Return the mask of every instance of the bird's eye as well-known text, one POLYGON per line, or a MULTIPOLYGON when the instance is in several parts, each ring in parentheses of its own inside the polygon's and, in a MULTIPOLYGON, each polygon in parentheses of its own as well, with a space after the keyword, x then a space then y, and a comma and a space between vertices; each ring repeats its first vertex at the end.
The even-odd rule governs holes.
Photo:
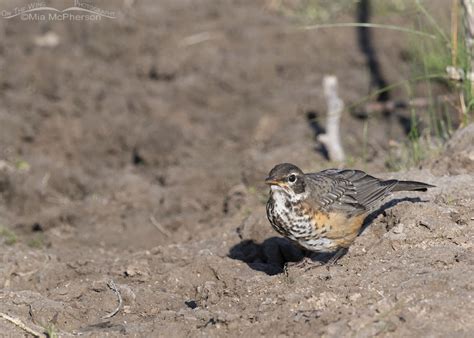
POLYGON ((296 175, 293 174, 288 177, 288 181, 292 183, 296 181, 296 175))

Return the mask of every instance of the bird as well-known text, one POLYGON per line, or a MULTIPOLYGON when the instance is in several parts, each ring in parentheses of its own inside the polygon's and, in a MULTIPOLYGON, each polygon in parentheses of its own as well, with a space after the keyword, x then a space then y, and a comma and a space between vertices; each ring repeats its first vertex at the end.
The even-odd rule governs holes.
POLYGON ((417 181, 383 180, 370 175, 363 171, 354 169, 328 169, 314 173, 305 173, 295 165, 290 163, 281 163, 272 168, 265 180, 266 184, 270 186, 270 193, 266 208, 267 217, 271 225, 276 232, 292 241, 305 251, 312 253, 334 253, 327 263, 332 265, 347 252, 349 247, 357 237, 367 216, 376 209, 380 201, 395 191, 423 191, 436 186, 417 181))

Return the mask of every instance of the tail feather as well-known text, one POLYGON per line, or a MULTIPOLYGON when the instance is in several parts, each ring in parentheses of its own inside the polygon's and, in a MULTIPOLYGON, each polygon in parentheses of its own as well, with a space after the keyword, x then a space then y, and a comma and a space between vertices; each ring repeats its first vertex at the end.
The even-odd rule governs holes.
POLYGON ((398 181, 398 183, 393 187, 392 191, 425 191, 429 188, 435 187, 436 186, 432 185, 426 183, 414 181, 398 181))

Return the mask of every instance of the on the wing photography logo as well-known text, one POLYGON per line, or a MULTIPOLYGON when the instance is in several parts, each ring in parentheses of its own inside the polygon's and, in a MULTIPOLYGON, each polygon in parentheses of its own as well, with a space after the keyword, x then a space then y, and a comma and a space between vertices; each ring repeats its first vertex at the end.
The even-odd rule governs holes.
POLYGON ((99 21, 103 18, 115 19, 116 15, 115 11, 107 10, 97 7, 89 1, 74 0, 72 6, 62 9, 49 6, 44 2, 40 1, 32 2, 22 6, 18 6, 10 9, 2 9, 0 12, 0 16, 6 19, 18 18, 24 21, 99 21))

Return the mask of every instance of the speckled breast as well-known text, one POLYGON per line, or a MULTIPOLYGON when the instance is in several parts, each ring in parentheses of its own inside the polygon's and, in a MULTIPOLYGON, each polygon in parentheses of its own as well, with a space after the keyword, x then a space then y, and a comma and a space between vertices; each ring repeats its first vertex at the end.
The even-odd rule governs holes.
POLYGON ((295 242, 300 246, 308 250, 324 252, 335 250, 339 246, 324 235, 329 230, 330 226, 328 217, 324 217, 324 214, 316 212, 303 203, 291 203, 284 194, 272 194, 267 204, 267 216, 272 226, 277 232, 295 242), (320 214, 320 218, 314 216, 320 214))

